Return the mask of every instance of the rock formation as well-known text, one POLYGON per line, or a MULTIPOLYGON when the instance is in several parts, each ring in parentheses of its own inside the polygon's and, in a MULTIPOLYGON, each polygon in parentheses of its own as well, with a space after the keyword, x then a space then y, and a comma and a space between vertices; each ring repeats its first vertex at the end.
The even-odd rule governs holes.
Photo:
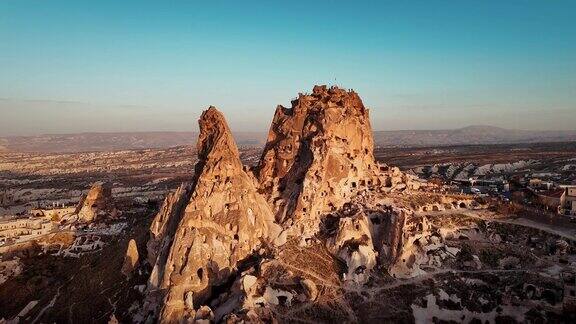
POLYGON ((258 169, 260 191, 265 195, 273 209, 277 221, 287 228, 291 228, 295 234, 310 236, 317 232, 321 215, 334 211, 342 206, 358 190, 380 180, 379 175, 379 167, 374 158, 372 132, 368 112, 357 93, 335 87, 315 86, 312 93, 308 95, 300 94, 298 98, 292 102, 292 108, 278 107, 271 125, 267 142, 258 169))
POLYGON ((100 220, 104 218, 113 218, 117 216, 117 211, 113 204, 111 184, 107 183, 99 182, 93 185, 86 196, 82 198, 78 206, 78 220, 82 222, 89 223, 100 220))
MULTIPOLYGON (((113 170, 113 178, 129 187, 121 189, 123 198, 117 202, 129 217, 110 221, 114 208, 109 184, 97 184, 77 207, 56 208, 77 194, 71 187, 49 189, 42 185, 60 173, 86 174, 81 166, 69 161, 72 171, 45 161, 39 164, 34 155, 18 154, 8 160, 9 172, 0 181, 11 186, 0 195, 0 204, 8 205, 4 213, 18 212, 0 223, 0 317, 8 317, 8 322, 51 322, 170 323, 339 323, 574 322, 576 252, 576 238, 567 221, 552 225, 550 217, 537 221, 528 209, 496 198, 456 194, 456 186, 416 178, 414 174, 456 175, 470 173, 465 163, 459 168, 438 164, 429 170, 410 174, 375 161, 368 112, 355 92, 318 86, 309 94, 299 96, 290 108, 278 107, 264 153, 253 149, 241 151, 242 160, 254 169, 244 167, 223 116, 213 107, 201 114, 198 149, 186 147, 125 153, 56 155, 49 161, 82 160, 94 171, 113 170), (180 187, 169 193, 151 223, 149 240, 144 248, 141 227, 149 223, 150 202, 185 173, 191 174, 180 187), (53 201, 51 209, 33 209, 28 216, 19 212, 23 207, 53 201), (20 160, 36 165, 28 176, 20 160), (49 172, 45 182, 37 182, 38 172, 49 172), (124 170, 140 170, 126 178, 124 170)), ((391 160, 405 161, 407 155, 418 160, 435 160, 448 152, 424 149, 391 160)), ((557 172, 568 158, 555 150, 547 161, 554 161, 557 172)), ((496 173, 504 164, 476 168, 475 175, 496 173)), ((482 152, 474 147, 471 154, 482 152)))
POLYGON ((153 266, 152 274, 149 281, 152 289, 158 288, 160 279, 162 278, 166 262, 176 231, 184 212, 184 209, 190 198, 191 189, 189 184, 182 184, 176 191, 167 195, 159 212, 155 217, 150 228, 150 238, 147 244, 147 254, 149 264, 153 266))
POLYGON ((368 279, 370 271, 376 266, 377 253, 375 252, 371 234, 369 228, 367 217, 363 213, 359 213, 351 217, 343 217, 339 219, 336 234, 327 241, 328 249, 335 255, 346 262, 347 267, 347 271, 344 275, 344 281, 347 281, 361 284, 365 283, 368 279))
POLYGON ((129 242, 126 253, 123 265, 121 271, 126 277, 130 276, 137 265, 139 260, 139 255, 137 245, 134 239, 131 239, 129 242))
MULTIPOLYGON (((289 109, 278 106, 269 133, 268 140, 258 165, 251 172, 241 164, 238 150, 223 116, 212 106, 199 119, 200 133, 197 146, 198 156, 194 179, 166 197, 161 209, 153 221, 147 246, 148 262, 152 267, 146 298, 141 313, 143 317, 168 323, 195 321, 259 322, 275 320, 273 307, 289 307, 294 303, 313 303, 328 287, 353 286, 346 288, 354 290, 370 281, 375 271, 385 271, 403 278, 417 275, 421 268, 436 262, 436 244, 435 231, 429 229, 418 213, 460 208, 466 199, 462 197, 450 198, 427 190, 424 182, 395 168, 377 163, 373 155, 373 140, 368 111, 356 93, 334 87, 316 86, 311 94, 300 94, 289 109)), ((441 245, 440 259, 447 248, 441 245)))
POLYGON ((273 215, 264 198, 258 194, 255 179, 243 170, 238 150, 223 116, 213 106, 202 114, 199 122, 200 134, 197 146, 199 160, 196 166, 191 192, 191 196, 183 212, 178 211, 184 189, 172 196, 152 225, 153 240, 161 243, 150 243, 153 251, 155 246, 160 246, 159 253, 151 253, 157 257, 155 274, 159 279, 159 288, 165 294, 160 320, 164 322, 173 322, 183 320, 192 320, 195 316, 195 306, 202 305, 210 295, 212 286, 225 282, 230 275, 236 271, 240 262, 250 256, 256 250, 277 236, 280 228, 273 223, 273 215), (165 263, 157 261, 162 255, 162 250, 169 246, 169 252, 165 263), (175 230, 172 242, 163 239, 166 234, 175 230))

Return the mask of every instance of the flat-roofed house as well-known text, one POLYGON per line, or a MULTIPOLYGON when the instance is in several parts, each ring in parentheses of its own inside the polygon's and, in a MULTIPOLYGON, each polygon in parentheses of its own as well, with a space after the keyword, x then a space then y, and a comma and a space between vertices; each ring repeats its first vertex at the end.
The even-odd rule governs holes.
POLYGON ((564 193, 564 189, 552 189, 554 190, 549 190, 538 192, 536 193, 537 197, 537 202, 541 205, 545 207, 549 210, 554 210, 555 212, 559 210, 561 206, 562 201, 562 197, 564 193))

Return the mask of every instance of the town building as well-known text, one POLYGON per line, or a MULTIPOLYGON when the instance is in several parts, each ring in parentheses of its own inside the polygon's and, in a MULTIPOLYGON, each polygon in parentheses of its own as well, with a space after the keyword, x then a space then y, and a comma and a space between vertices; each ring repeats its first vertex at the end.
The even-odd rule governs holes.
POLYGON ((551 210, 555 212, 558 211, 561 205, 561 201, 565 190, 560 188, 556 188, 558 189, 554 189, 548 190, 535 192, 537 198, 536 202, 548 210, 551 210))
POLYGON ((57 221, 65 217, 73 214, 77 212, 77 207, 72 207, 53 208, 47 209, 33 209, 29 212, 33 215, 39 217, 44 217, 48 219, 50 219, 54 221, 57 221))
POLYGON ((477 194, 482 194, 499 195, 510 192, 510 183, 506 180, 501 178, 487 179, 481 179, 472 178, 465 180, 453 180, 452 182, 458 185, 462 193, 477 194))
POLYGON ((560 202, 559 213, 567 215, 576 215, 576 185, 562 185, 559 187, 563 190, 563 194, 560 198, 560 202))
POLYGON ((554 183, 550 181, 545 181, 539 178, 533 178, 529 180, 528 186, 530 189, 537 190, 549 190, 553 188, 554 187, 554 183))
POLYGON ((42 217, 19 218, 13 217, 6 219, 0 221, 0 245, 24 242, 32 238, 50 233, 53 228, 53 224, 48 218, 42 217))

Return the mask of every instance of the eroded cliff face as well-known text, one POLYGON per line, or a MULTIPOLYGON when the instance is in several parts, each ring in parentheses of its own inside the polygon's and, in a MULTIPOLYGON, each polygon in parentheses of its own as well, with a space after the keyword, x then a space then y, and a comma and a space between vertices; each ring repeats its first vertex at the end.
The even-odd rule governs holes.
POLYGON ((165 291, 165 297, 160 317, 161 322, 175 322, 193 319, 195 315, 194 304, 201 305, 210 296, 211 288, 224 282, 236 269, 238 263, 248 257, 271 239, 278 235, 279 229, 273 222, 273 215, 265 200, 257 191, 255 179, 243 170, 236 145, 224 118, 214 107, 210 107, 200 118, 200 134, 197 147, 199 158, 190 198, 177 227, 163 271, 158 269, 157 274, 162 272, 159 288, 165 291))
POLYGON ((368 111, 356 93, 335 87, 315 86, 312 93, 308 95, 300 94, 298 98, 292 102, 292 108, 278 107, 271 126, 267 142, 258 169, 258 177, 260 184, 260 192, 264 194, 272 207, 277 221, 285 228, 291 229, 291 234, 311 236, 318 231, 320 219, 323 214, 336 210, 349 200, 352 195, 361 188, 380 181, 379 174, 379 167, 373 156, 373 140, 368 111))
POLYGON ((327 241, 327 247, 331 253, 346 263, 346 271, 341 275, 344 283, 364 284, 369 278, 370 273, 376 265, 377 257, 377 253, 374 248, 374 244, 368 218, 363 212, 358 212, 353 215, 339 218, 334 234, 327 241))
POLYGON ((149 282, 149 290, 158 290, 160 281, 163 276, 166 263, 173 242, 174 236, 177 230, 183 215, 186 205, 190 199, 191 193, 191 184, 182 184, 176 191, 168 194, 153 221, 150 230, 150 238, 147 243, 147 253, 148 263, 153 267, 149 282))

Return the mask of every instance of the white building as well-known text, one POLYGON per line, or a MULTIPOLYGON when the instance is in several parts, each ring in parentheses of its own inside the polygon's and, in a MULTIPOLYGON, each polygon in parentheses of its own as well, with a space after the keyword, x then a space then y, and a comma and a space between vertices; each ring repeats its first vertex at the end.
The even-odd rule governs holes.
POLYGON ((9 243, 17 243, 26 241, 32 238, 50 233, 53 227, 53 223, 49 219, 41 217, 32 217, 28 218, 11 218, 0 221, 0 246, 9 243))

